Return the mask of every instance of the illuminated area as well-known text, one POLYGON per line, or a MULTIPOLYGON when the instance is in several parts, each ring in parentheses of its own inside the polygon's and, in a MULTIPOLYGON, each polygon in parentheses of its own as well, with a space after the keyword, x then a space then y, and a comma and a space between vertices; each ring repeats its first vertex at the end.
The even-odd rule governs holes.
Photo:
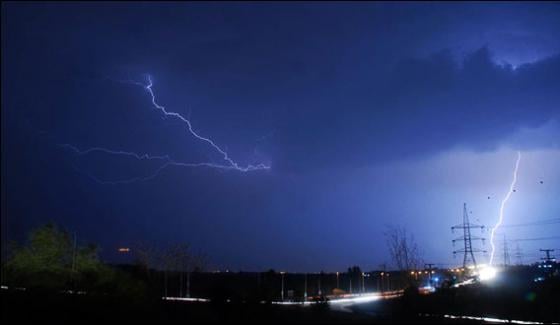
POLYGON ((495 278, 497 274, 497 269, 491 266, 484 266, 483 268, 482 266, 478 272, 478 274, 480 281, 487 281, 491 280, 495 278))
MULTIPOLYGON (((487 317, 465 316, 448 315, 444 315, 445 318, 456 319, 461 319, 474 320, 492 323, 503 323, 524 324, 546 324, 543 322, 529 321, 517 320, 507 319, 503 319, 487 317)), ((559 324, 557 323, 549 323, 552 324, 559 324)))
POLYGON ((485 264, 481 264, 476 267, 474 265, 470 265, 465 269, 451 269, 451 272, 460 274, 462 273, 468 278, 453 285, 453 287, 459 287, 474 284, 480 281, 481 282, 491 281, 491 280, 495 279, 498 273, 498 268, 485 264))
POLYGON ((348 304, 365 303, 375 301, 380 299, 381 297, 377 294, 369 294, 367 295, 359 295, 351 297, 336 299, 330 300, 329 303, 332 304, 348 304))

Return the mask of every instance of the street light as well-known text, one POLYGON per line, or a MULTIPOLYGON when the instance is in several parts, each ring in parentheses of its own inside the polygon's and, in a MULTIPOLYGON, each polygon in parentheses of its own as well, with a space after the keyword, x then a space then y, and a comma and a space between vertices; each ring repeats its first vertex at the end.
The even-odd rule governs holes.
POLYGON ((339 288, 340 288, 339 281, 339 272, 336 272, 336 287, 339 288))
POLYGON ((284 301, 284 276, 285 272, 280 272, 281 276, 281 300, 284 301))
POLYGON ((187 290, 186 294, 187 298, 190 298, 191 297, 190 292, 190 279, 191 273, 189 269, 187 272, 187 283, 186 292, 187 290))
POLYGON ((305 273, 304 286, 304 301, 308 300, 307 299, 307 273, 305 273))

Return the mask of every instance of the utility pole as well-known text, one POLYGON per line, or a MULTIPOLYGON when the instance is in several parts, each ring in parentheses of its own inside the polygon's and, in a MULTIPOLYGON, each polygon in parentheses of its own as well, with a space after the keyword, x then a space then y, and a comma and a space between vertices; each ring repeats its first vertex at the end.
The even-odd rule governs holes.
POLYGON ((336 288, 340 288, 339 279, 339 272, 336 272, 336 288))
POLYGON ((304 284, 304 301, 308 300, 307 299, 308 294, 307 291, 307 273, 305 273, 304 284))
POLYGON ((75 288, 75 276, 76 264, 77 244, 77 234, 75 231, 74 234, 73 249, 72 256, 71 275, 71 280, 72 290, 76 289, 75 288))
MULTIPOLYGON (((191 297, 190 292, 190 279, 191 273, 190 271, 191 270, 187 271, 187 277, 186 290, 186 294, 187 298, 190 298, 191 297)), ((260 279, 260 276, 259 277, 260 279)))
POLYGON ((281 276, 281 301, 284 301, 284 276, 285 272, 280 272, 281 276))
POLYGON ((179 297, 183 297, 183 271, 182 268, 179 272, 179 297))
POLYGON ((508 244, 506 238, 506 237, 504 234, 503 241, 503 262, 504 267, 508 266, 509 263, 510 265, 510 260, 508 244))
POLYGON ((463 236, 456 238, 452 240, 453 246, 456 241, 464 241, 464 246, 462 249, 453 251, 453 254, 462 253, 464 254, 463 267, 466 268, 469 261, 473 264, 476 269, 477 265, 474 253, 480 252, 484 253, 487 251, 473 248, 472 241, 475 240, 480 240, 484 243, 484 238, 471 235, 471 229, 478 228, 482 231, 485 227, 484 226, 470 223, 466 203, 464 203, 463 216, 463 223, 455 226, 451 227, 453 233, 455 229, 463 229, 463 236))
POLYGON ((386 270, 386 264, 382 264, 381 263, 380 268, 384 271, 380 272, 380 278, 378 278, 378 291, 380 290, 382 294, 384 291, 385 283, 384 278, 386 270))
POLYGON ((514 257, 515 255, 517 265, 523 265, 523 261, 522 256, 523 258, 522 252, 520 248, 519 243, 516 243, 516 248, 515 253, 514 257))

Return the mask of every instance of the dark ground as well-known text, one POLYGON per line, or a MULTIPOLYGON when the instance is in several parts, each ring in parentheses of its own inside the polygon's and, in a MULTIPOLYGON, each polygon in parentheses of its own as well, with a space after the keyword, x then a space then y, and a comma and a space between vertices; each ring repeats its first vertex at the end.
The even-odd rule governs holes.
MULTIPOLYGON (((157 301, 132 303, 114 298, 102 297, 89 297, 72 295, 34 294, 23 292, 9 292, 3 291, 1 295, 2 307, 1 319, 3 324, 10 323, 24 324, 29 322, 84 323, 88 324, 109 323, 179 323, 183 324, 196 323, 282 323, 289 324, 297 323, 316 324, 370 324, 405 323, 419 323, 428 324, 450 322, 449 319, 409 317, 405 315, 383 315, 373 316, 361 313, 353 313, 330 310, 327 306, 315 306, 311 307, 239 304, 186 303, 157 301)), ((453 321, 454 324, 465 322, 453 321)))
POLYGON ((517 280, 525 280, 515 274, 511 274, 494 282, 476 284, 450 289, 443 289, 428 295, 421 295, 411 290, 400 299, 380 301, 355 306, 351 308, 358 313, 366 313, 370 315, 400 315, 404 314, 415 315, 419 314, 442 315, 456 315, 498 318, 502 319, 560 323, 560 278, 551 278, 544 282, 537 283, 517 280))
MULTIPOLYGON (((283 306, 254 303, 240 303, 238 299, 232 299, 232 303, 193 303, 165 301, 146 297, 157 297, 161 295, 137 296, 79 295, 55 293, 51 291, 29 290, 24 291, 10 290, 1 290, 1 319, 3 323, 51 322, 64 323, 82 323, 93 324, 109 322, 146 323, 257 323, 360 324, 413 323, 431 324, 436 323, 480 323, 480 321, 456 320, 440 317, 445 314, 547 322, 560 322, 560 277, 553 277, 541 282, 531 282, 526 274, 514 270, 493 281, 449 289, 442 289, 431 295, 420 295, 415 289, 407 289, 403 298, 383 300, 351 307, 352 312, 344 312, 329 308, 325 303, 307 307, 295 306, 283 306), (421 314, 440 315, 431 317, 419 316, 421 314)), ((217 291, 223 294, 213 294, 214 301, 224 301, 223 297, 236 297, 230 291, 223 288, 217 291)))

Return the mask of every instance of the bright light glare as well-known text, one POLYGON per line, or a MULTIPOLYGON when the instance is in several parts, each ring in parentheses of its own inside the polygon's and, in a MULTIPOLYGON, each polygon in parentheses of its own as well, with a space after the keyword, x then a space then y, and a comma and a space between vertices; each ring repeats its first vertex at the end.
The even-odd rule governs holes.
POLYGON ((348 304, 361 303, 365 303, 375 301, 380 299, 381 297, 377 294, 367 294, 363 295, 352 297, 347 298, 335 299, 329 301, 330 304, 348 304))
POLYGON ((492 279, 496 277, 497 271, 495 268, 489 266, 487 267, 481 268, 479 272, 479 279, 482 281, 487 281, 492 279))

